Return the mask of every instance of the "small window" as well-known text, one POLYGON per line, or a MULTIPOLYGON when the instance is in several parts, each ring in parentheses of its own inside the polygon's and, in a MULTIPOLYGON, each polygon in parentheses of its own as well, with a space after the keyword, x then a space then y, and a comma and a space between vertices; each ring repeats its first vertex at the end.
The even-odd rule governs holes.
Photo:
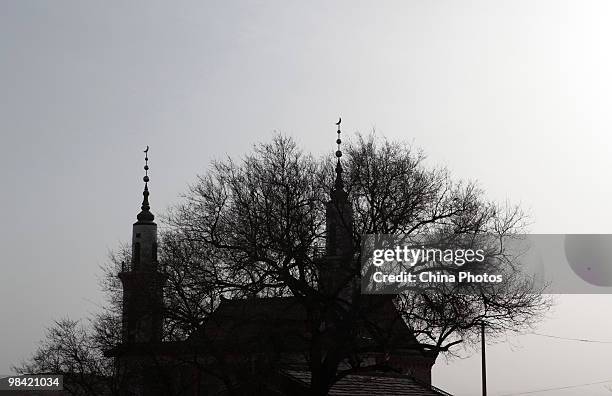
POLYGON ((135 243, 134 246, 134 250, 133 255, 134 253, 134 258, 133 263, 134 261, 134 267, 138 270, 140 266, 140 243, 135 243))
POLYGON ((157 243, 154 242, 152 248, 152 254, 153 262, 157 262, 157 243))

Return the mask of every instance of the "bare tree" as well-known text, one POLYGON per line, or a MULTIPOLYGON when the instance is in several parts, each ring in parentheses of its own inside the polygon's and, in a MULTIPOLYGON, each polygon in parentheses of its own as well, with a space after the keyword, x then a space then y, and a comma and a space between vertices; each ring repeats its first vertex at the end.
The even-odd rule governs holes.
MULTIPOLYGON (((362 319, 357 303, 346 306, 339 297, 331 300, 317 288, 317 256, 325 237, 325 204, 329 199, 329 187, 333 185, 332 163, 301 153, 291 138, 276 136, 271 143, 259 145, 240 164, 230 160, 215 162, 209 172, 190 188, 183 203, 174 208, 167 218, 168 225, 182 240, 209 248, 199 262, 209 267, 209 281, 221 291, 240 296, 266 296, 289 295, 297 297, 308 313, 310 322, 310 366, 315 394, 325 394, 334 381, 351 370, 362 369, 359 363, 347 370, 339 369, 346 362, 360 362, 356 348, 355 324, 362 319), (334 325, 330 327, 330 311, 338 313, 333 316, 334 325)), ((360 136, 348 147, 343 165, 346 176, 345 184, 355 212, 354 245, 361 246, 363 234, 442 234, 453 235, 495 233, 505 235, 523 231, 527 219, 518 207, 503 207, 485 199, 483 191, 471 182, 454 182, 445 168, 428 169, 423 163, 424 155, 405 144, 369 136, 360 136)), ((517 276, 505 289, 485 290, 481 293, 465 295, 436 292, 400 295, 397 300, 405 319, 425 346, 435 351, 448 351, 453 345, 470 340, 475 328, 485 321, 492 336, 507 330, 520 330, 530 326, 550 304, 534 285, 517 276)), ((353 266, 352 279, 347 278, 347 284, 359 276, 359 269, 353 266)))
POLYGON ((12 369, 20 374, 58 374, 64 376, 64 389, 72 395, 107 395, 111 388, 112 374, 112 361, 104 357, 102 347, 93 339, 92 335, 82 323, 68 319, 56 320, 47 331, 46 337, 32 357, 21 365, 12 369))

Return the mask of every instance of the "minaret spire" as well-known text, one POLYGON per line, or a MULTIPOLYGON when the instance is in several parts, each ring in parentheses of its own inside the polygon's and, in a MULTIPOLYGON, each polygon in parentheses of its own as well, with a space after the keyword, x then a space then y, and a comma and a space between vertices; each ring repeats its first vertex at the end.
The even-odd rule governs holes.
POLYGON ((319 267, 319 289, 325 293, 333 295, 340 295, 345 299, 351 299, 354 290, 355 270, 353 256, 354 252, 353 239, 353 216, 352 205, 348 198, 348 193, 344 188, 344 184, 342 176, 343 170, 341 159, 342 155, 341 144, 341 117, 336 124, 337 128, 337 150, 335 154, 337 160, 335 168, 335 181, 330 193, 330 200, 326 204, 326 227, 325 256, 322 260, 319 267))
POLYGON ((137 218, 139 222, 152 222, 154 219, 154 215, 150 211, 150 205, 148 199, 149 195, 148 184, 149 180, 148 172, 149 168, 148 163, 149 158, 148 157, 149 146, 148 145, 144 151, 145 155, 145 164, 144 168, 145 172, 145 176, 143 178, 144 183, 143 200, 141 207, 141 211, 138 215, 137 218))
POLYGON ((335 171, 336 175, 333 190, 332 188, 331 195, 332 201, 338 203, 345 202, 347 198, 347 194, 344 188, 343 177, 342 179, 343 168, 341 162, 342 153, 341 148, 341 126, 340 128, 341 120, 341 116, 336 124, 337 128, 337 134, 338 136, 336 141, 337 145, 337 150, 335 153, 337 160, 335 171))
POLYGON ((131 264, 123 266, 119 276, 123 286, 122 337, 123 343, 135 343, 158 342, 162 339, 163 319, 163 286, 166 278, 164 274, 158 271, 159 265, 157 255, 157 227, 153 215, 150 211, 148 183, 150 179, 148 175, 149 166, 148 161, 149 145, 145 150, 145 162, 144 166, 145 174, 143 178, 144 184, 143 198, 141 210, 137 217, 138 221, 132 225, 132 245, 131 264))
POLYGON ((351 255, 352 251, 352 209, 348 199, 348 194, 345 190, 342 176, 343 170, 341 159, 342 155, 341 146, 341 117, 336 124, 337 128, 337 150, 335 153, 337 160, 335 171, 336 175, 334 185, 331 191, 331 200, 327 203, 326 214, 327 233, 326 248, 327 254, 333 256, 351 255))

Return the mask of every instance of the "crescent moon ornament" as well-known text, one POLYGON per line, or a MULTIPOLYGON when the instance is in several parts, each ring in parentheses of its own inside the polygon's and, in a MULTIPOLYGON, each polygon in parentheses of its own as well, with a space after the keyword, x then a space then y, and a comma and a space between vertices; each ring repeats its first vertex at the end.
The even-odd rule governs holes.
POLYGON ((341 116, 336 124, 337 125, 339 126, 341 123, 341 116))
POLYGON ((144 149, 144 153, 148 153, 149 149, 149 147, 147 144, 145 151, 144 149))

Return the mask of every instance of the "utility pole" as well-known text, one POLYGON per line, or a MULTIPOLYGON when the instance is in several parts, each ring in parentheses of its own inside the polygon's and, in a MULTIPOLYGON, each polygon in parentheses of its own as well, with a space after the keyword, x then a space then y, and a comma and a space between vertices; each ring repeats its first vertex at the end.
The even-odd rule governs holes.
POLYGON ((485 332, 485 323, 481 321, 481 359, 482 367, 481 365, 482 385, 482 396, 487 396, 486 372, 486 355, 485 332))

